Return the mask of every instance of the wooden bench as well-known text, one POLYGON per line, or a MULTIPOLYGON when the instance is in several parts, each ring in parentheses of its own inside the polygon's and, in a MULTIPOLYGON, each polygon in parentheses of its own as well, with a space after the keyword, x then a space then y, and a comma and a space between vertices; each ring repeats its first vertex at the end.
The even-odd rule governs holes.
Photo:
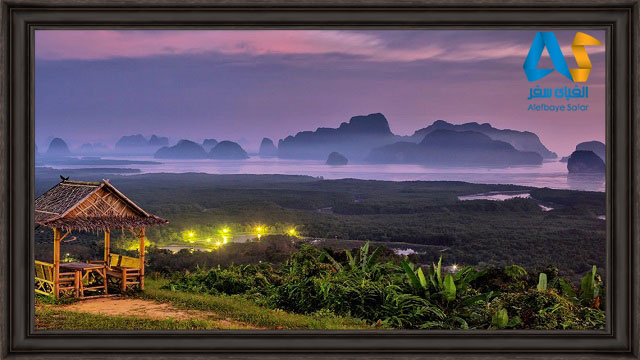
POLYGON ((62 272, 58 274, 58 278, 56 282, 55 275, 54 264, 44 262, 36 260, 35 263, 35 292, 41 294, 49 296, 54 296, 56 283, 57 283, 60 294, 66 291, 73 291, 77 297, 78 295, 78 280, 75 272, 62 272))
POLYGON ((141 288, 143 273, 140 267, 140 260, 141 259, 112 253, 109 256, 109 260, 107 266, 107 274, 108 278, 111 278, 118 284, 121 291, 126 291, 128 286, 133 286, 137 285, 141 288))

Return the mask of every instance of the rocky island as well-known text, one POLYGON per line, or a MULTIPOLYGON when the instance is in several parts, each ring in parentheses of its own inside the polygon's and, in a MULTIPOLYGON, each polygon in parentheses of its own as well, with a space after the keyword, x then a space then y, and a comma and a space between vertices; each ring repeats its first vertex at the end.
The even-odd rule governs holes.
POLYGON ((605 163, 597 154, 592 151, 581 150, 577 150, 572 153, 568 160, 567 166, 569 173, 600 173, 604 174, 606 170, 605 163))
POLYGON ((46 156, 51 157, 62 157, 71 155, 70 151, 67 144, 63 139, 59 138, 54 138, 50 143, 48 148, 46 152, 46 156))
POLYGON ((164 159, 202 159, 208 157, 202 146, 192 141, 188 140, 180 140, 176 145, 169 147, 163 147, 156 151, 153 158, 164 159))
POLYGON ((278 155, 278 150, 271 139, 266 137, 262 139, 261 144, 259 150, 259 156, 262 157, 274 157, 278 155))
POLYGON ((234 142, 230 141, 222 141, 215 145, 208 154, 209 158, 221 160, 241 160, 249 158, 246 151, 238 144, 234 142))
POLYGON ((348 159, 343 155, 337 152, 333 152, 328 155, 328 157, 326 163, 328 165, 338 166, 347 165, 348 161, 348 159))

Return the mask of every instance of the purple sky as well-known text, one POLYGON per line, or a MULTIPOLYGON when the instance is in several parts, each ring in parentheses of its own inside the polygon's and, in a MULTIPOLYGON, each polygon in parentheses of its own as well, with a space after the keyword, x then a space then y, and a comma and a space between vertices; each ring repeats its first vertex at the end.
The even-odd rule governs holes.
MULTIPOLYGON (((314 130, 318 127, 335 127, 352 116, 380 112, 386 116, 395 134, 408 135, 440 118, 455 123, 488 122, 496 127, 535 131, 547 147, 561 155, 568 155, 580 141, 605 139, 605 65, 604 46, 586 47, 594 67, 587 82, 579 84, 589 86, 589 99, 570 101, 589 105, 588 112, 527 112, 529 88, 539 85, 543 87, 575 86, 556 71, 534 83, 527 82, 522 66, 536 31, 404 30, 366 31, 322 30, 202 31, 124 31, 36 30, 36 141, 43 150, 52 136, 61 136, 74 148, 85 142, 103 142, 111 147, 121 135, 137 134, 169 136, 172 142, 185 138, 200 141, 204 138, 244 140, 247 150, 254 150, 263 136, 276 140, 303 130, 314 130)), ((570 46, 576 31, 555 31, 570 69, 576 67, 570 46)), ((605 31, 584 31, 604 43, 605 31)), ((552 67, 545 52, 539 67, 552 67)), ((563 104, 567 101, 551 100, 546 103, 563 104)))

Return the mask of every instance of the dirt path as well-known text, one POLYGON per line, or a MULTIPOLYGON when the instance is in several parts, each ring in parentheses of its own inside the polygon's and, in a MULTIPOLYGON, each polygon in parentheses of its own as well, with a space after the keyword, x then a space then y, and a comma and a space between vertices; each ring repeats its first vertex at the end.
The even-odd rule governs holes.
POLYGON ((196 310, 186 310, 177 308, 169 303, 161 303, 150 300, 122 297, 109 297, 107 298, 99 298, 84 300, 68 305, 58 307, 60 310, 103 315, 112 316, 128 316, 151 319, 167 319, 171 318, 177 320, 204 320, 215 321, 221 328, 244 329, 256 329, 252 325, 228 319, 221 318, 218 314, 211 312, 196 310))

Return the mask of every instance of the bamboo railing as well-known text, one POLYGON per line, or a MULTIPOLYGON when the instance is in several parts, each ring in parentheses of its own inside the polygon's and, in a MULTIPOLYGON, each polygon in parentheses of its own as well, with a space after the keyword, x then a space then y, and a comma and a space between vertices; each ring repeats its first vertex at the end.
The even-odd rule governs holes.
POLYGON ((73 291, 77 291, 77 285, 78 279, 76 279, 76 274, 72 272, 66 272, 57 274, 57 278, 56 280, 55 268, 54 264, 41 261, 35 260, 35 292, 44 295, 51 296, 55 296, 55 285, 58 284, 58 290, 61 292, 73 290, 73 291))

